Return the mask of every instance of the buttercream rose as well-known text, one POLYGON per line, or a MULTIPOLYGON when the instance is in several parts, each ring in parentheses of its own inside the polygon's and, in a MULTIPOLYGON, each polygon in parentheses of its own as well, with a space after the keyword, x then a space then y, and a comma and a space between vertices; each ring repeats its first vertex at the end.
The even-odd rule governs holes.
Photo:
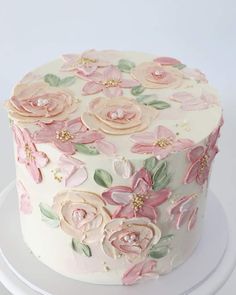
POLYGON ((70 90, 66 89, 51 87, 46 83, 42 82, 38 82, 36 83, 28 84, 24 83, 17 85, 14 90, 13 96, 6 102, 6 106, 9 110, 9 116, 14 120, 22 122, 35 122, 37 121, 50 122, 54 120, 59 120, 66 119, 70 113, 74 112, 78 108, 78 103, 75 98, 73 94, 70 90))
POLYGON ((168 88, 172 87, 175 88, 179 87, 183 82, 183 78, 184 76, 182 72, 181 74, 181 71, 174 67, 170 66, 164 66, 156 62, 145 62, 135 67, 132 71, 132 76, 141 83, 144 87, 153 89, 168 88))
POLYGON ((124 255, 129 261, 133 261, 140 258, 141 259, 147 255, 149 250, 152 246, 158 242, 161 237, 161 233, 160 229, 147 218, 137 218, 125 219, 122 218, 118 219, 114 219, 106 225, 104 231, 103 248, 105 253, 109 256, 113 258, 118 258, 124 255))
POLYGON ((93 193, 75 190, 69 190, 57 194, 54 200, 53 208, 60 218, 60 223, 62 230, 71 236, 80 240, 80 242, 86 243, 90 243, 98 241, 101 237, 103 233, 104 228, 104 224, 110 220, 110 216, 106 211, 104 207, 104 203, 102 199, 97 195, 93 193))
POLYGON ((111 134, 117 135, 122 134, 128 134, 140 131, 146 129, 150 124, 153 119, 157 116, 158 112, 156 109, 138 103, 134 100, 124 97, 117 97, 112 99, 100 97, 91 101, 89 105, 89 110, 82 115, 82 121, 88 128, 93 129, 99 129, 106 133, 111 134))

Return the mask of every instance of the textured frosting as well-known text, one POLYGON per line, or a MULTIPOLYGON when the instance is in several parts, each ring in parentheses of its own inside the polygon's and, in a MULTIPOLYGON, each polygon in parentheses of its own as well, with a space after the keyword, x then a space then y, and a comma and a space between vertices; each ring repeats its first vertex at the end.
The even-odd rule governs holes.
POLYGON ((25 242, 39 259, 53 269, 69 277, 93 283, 114 284, 132 284, 146 276, 158 277, 169 272, 183 262, 189 257, 199 241, 203 221, 208 181, 211 164, 218 150, 216 143, 222 123, 222 111, 215 91, 208 83, 204 75, 199 70, 191 69, 174 58, 153 56, 136 52, 102 51, 90 50, 80 54, 70 54, 28 73, 15 88, 12 97, 5 103, 8 109, 15 140, 16 164, 22 228, 25 242))

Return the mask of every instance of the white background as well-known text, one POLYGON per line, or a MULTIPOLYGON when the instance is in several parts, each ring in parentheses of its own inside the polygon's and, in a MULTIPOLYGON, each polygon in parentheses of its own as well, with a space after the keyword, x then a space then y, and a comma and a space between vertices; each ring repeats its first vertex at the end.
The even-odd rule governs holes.
MULTIPOLYGON (((236 38, 236 2, 231 0, 119 0, 29 0, 0 0, 0 146, 0 191, 14 176, 14 167, 11 136, 5 111, 2 107, 2 102, 10 96, 12 87, 25 73, 33 68, 59 56, 63 53, 77 52, 88 48, 105 49, 138 50, 150 52, 160 55, 174 56, 190 66, 198 67, 207 74, 210 82, 218 88, 224 109, 225 125, 222 131, 222 136, 220 144, 221 152, 215 162, 210 187, 220 198, 228 216, 235 217, 236 199, 236 177, 235 173, 236 161, 236 38)), ((236 271, 223 289, 218 292, 219 295, 234 295, 236 288, 236 271)), ((0 285, 0 295, 9 294, 2 290, 0 285)))

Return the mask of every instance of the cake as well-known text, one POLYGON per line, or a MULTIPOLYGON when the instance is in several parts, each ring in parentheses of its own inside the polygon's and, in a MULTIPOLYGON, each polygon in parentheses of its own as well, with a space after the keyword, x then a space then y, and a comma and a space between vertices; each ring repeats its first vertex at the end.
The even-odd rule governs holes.
POLYGON ((67 277, 94 284, 131 285, 146 277, 156 278, 167 274, 187 260, 192 254, 200 239, 203 226, 211 164, 218 151, 216 144, 223 121, 217 92, 210 86, 204 74, 174 58, 135 52, 123 52, 112 50, 89 50, 79 54, 67 54, 27 74, 15 87, 12 95, 6 104, 14 137, 17 185, 22 232, 25 243, 37 258, 51 269, 67 277))

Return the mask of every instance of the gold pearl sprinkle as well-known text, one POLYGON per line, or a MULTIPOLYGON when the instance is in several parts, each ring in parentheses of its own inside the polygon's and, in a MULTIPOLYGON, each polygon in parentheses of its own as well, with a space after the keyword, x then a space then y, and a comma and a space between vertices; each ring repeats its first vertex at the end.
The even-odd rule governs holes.
POLYGON ((172 141, 166 138, 162 138, 154 142, 155 147, 156 146, 158 146, 162 149, 165 149, 170 145, 172 144, 172 141))
POLYGON ((144 203, 144 197, 141 195, 135 195, 133 198, 132 202, 134 210, 137 212, 140 208, 141 209, 144 203))
POLYGON ((91 63, 96 63, 97 61, 98 60, 89 58, 85 57, 82 57, 79 62, 80 64, 87 65, 91 63))
POLYGON ((107 88, 112 87, 116 87, 122 82, 119 80, 109 79, 111 80, 108 80, 104 82, 103 81, 103 85, 107 88))
POLYGON ((62 141, 63 142, 69 141, 70 140, 74 138, 68 130, 62 130, 60 131, 56 131, 56 138, 62 141))

